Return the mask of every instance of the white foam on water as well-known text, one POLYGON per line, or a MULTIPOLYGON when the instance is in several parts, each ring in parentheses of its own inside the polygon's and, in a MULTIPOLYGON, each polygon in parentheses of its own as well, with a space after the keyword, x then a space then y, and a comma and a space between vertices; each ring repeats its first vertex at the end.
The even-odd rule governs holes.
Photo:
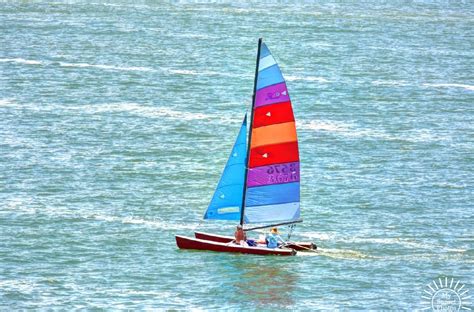
POLYGON ((452 141, 450 136, 436 134, 427 129, 419 129, 402 133, 395 135, 387 133, 384 129, 371 129, 358 127, 355 125, 327 120, 313 120, 311 121, 297 121, 297 128, 303 130, 322 131, 335 133, 335 134, 350 138, 370 138, 391 141, 397 140, 417 143, 418 142, 429 142, 452 141))
MULTIPOLYGON (((455 83, 424 83, 421 85, 425 87, 438 88, 460 88, 465 89, 470 91, 474 91, 474 85, 463 84, 455 83)), ((398 81, 396 80, 376 80, 371 82, 373 85, 388 86, 404 86, 415 85, 408 82, 403 80, 398 81)))
POLYGON ((313 81, 324 83, 329 83, 329 80, 326 79, 322 77, 308 76, 294 76, 288 75, 290 76, 285 76, 285 79, 288 81, 313 81))
POLYGON ((395 80, 377 80, 370 82, 374 85, 389 86, 407 86, 410 84, 403 80, 399 81, 395 80))
POLYGON ((3 106, 11 106, 16 104, 12 101, 14 100, 8 99, 0 99, 0 107, 3 106))
POLYGON ((298 122, 297 120, 297 128, 299 129, 312 130, 320 131, 341 132, 349 132, 350 130, 350 126, 344 123, 337 122, 331 121, 325 120, 327 121, 321 120, 311 120, 313 121, 305 122, 298 122))
POLYGON ((174 74, 187 75, 199 75, 199 73, 197 71, 181 69, 168 69, 169 72, 174 74))
POLYGON ((192 224, 175 222, 169 222, 157 219, 145 219, 140 217, 130 216, 119 216, 104 214, 98 214, 85 211, 84 212, 64 207, 33 207, 33 199, 29 198, 13 198, 4 202, 0 211, 0 215, 5 214, 22 214, 31 215, 38 214, 58 218, 79 218, 114 223, 131 224, 142 225, 149 228, 160 229, 189 230, 193 230, 196 228, 196 224, 192 224))
POLYGON ((225 7, 221 9, 223 12, 234 13, 244 13, 261 12, 261 10, 257 8, 251 7, 244 8, 242 7, 225 7))
POLYGON ((140 116, 152 118, 167 118, 184 121, 204 120, 208 120, 215 123, 232 123, 242 121, 226 115, 211 114, 181 111, 166 107, 158 107, 145 105, 141 105, 137 103, 126 102, 99 104, 94 104, 71 106, 55 105, 36 105, 35 103, 23 104, 16 103, 9 99, 0 99, 0 107, 26 109, 34 111, 54 111, 60 109, 66 111, 78 111, 81 113, 96 114, 120 112, 125 112, 140 116))
POLYGON ((147 106, 141 105, 137 103, 114 103, 97 105, 79 106, 74 107, 68 109, 75 109, 83 111, 85 110, 91 113, 123 112, 127 112, 138 115, 148 117, 161 118, 165 117, 182 120, 188 120, 186 121, 195 120, 214 119, 217 117, 215 116, 202 113, 194 113, 175 110, 165 107, 159 107, 147 106))
POLYGON ((331 233, 332 234, 317 232, 311 232, 307 233, 302 233, 298 235, 300 236, 307 237, 307 238, 320 240, 321 241, 334 240, 336 236, 335 234, 331 233))
POLYGON ((0 279, 0 291, 1 293, 12 292, 18 292, 28 294, 32 293, 37 286, 34 283, 26 281, 18 280, 6 280, 0 279))
POLYGON ((474 91, 474 85, 461 84, 453 83, 424 83, 423 86, 437 88, 460 88, 471 91, 474 91))
POLYGON ((214 71, 206 70, 200 70, 180 69, 162 68, 164 71, 172 74, 190 76, 220 76, 233 78, 244 79, 248 79, 252 77, 249 75, 243 74, 239 74, 223 72, 214 71))
POLYGON ((0 209, 0 214, 11 214, 13 210, 15 212, 20 212, 26 214, 34 214, 36 213, 36 209, 30 206, 32 202, 32 198, 22 197, 11 197, 3 202, 2 205, 2 209, 0 209))
POLYGON ((469 186, 468 185, 463 183, 461 184, 446 182, 442 182, 438 183, 434 183, 431 185, 436 186, 441 188, 454 189, 465 189, 469 186))
POLYGON ((173 37, 185 38, 194 39, 214 39, 217 37, 213 37, 206 34, 192 33, 184 33, 180 34, 173 34, 173 37))
POLYGON ((171 229, 176 230, 192 230, 196 228, 196 224, 187 224, 172 222, 167 222, 160 220, 149 220, 141 218, 130 216, 125 217, 109 215, 97 214, 90 214, 82 216, 88 219, 94 219, 99 221, 103 221, 112 223, 133 224, 142 225, 150 228, 167 230, 171 229))
POLYGON ((147 67, 137 67, 133 66, 129 67, 124 67, 112 65, 93 64, 83 63, 73 63, 59 62, 59 65, 63 67, 67 67, 88 68, 95 68, 108 70, 121 71, 154 71, 154 69, 147 67))
POLYGON ((29 60, 21 58, 9 58, 5 59, 0 59, 0 62, 11 62, 20 64, 33 65, 41 65, 42 63, 41 61, 33 60, 29 60))

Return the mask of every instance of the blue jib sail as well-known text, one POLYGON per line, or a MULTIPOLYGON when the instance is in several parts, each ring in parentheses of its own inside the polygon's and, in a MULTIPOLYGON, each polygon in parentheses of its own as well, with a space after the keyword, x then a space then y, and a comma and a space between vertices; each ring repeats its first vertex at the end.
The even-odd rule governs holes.
POLYGON ((211 201, 204 215, 204 219, 233 220, 240 220, 245 175, 247 147, 247 115, 245 115, 242 125, 233 148, 211 201))

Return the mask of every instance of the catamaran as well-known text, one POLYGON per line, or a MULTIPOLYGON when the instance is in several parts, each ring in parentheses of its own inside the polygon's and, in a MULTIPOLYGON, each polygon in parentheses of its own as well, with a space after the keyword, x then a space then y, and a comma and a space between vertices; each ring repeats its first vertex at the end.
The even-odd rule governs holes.
MULTIPOLYGON (((230 155, 209 205, 204 215, 204 219, 215 220, 232 220, 239 221, 246 231, 283 225, 291 225, 302 221, 300 217, 300 167, 297 134, 292 106, 285 81, 278 65, 261 37, 258 42, 257 56, 249 131, 247 136, 247 113, 244 118, 230 155), (264 224, 256 227, 245 227, 252 223, 264 224)), ((267 255, 295 255, 297 250, 306 250, 317 249, 313 243, 299 242, 288 242, 278 248, 268 248, 264 245, 250 246, 242 246, 233 242, 233 237, 200 232, 195 232, 195 238, 176 235, 176 241, 179 248, 267 255)))

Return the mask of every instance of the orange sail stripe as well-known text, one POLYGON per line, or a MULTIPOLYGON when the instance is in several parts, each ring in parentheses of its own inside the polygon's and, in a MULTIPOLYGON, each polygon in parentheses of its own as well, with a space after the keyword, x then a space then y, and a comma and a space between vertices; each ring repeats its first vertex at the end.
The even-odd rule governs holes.
POLYGON ((297 141, 297 135, 295 126, 295 122, 288 122, 286 123, 276 124, 258 128, 253 129, 252 136, 252 140, 250 146, 252 148, 260 146, 280 143, 297 141))
POLYGON ((273 124, 282 123, 287 122, 294 121, 294 117, 292 109, 291 103, 290 101, 284 102, 257 107, 254 111, 253 124, 253 128, 257 128, 273 124))
POLYGON ((249 167, 251 168, 273 164, 278 164, 291 162, 295 162, 299 161, 298 144, 297 142, 288 142, 279 144, 267 145, 254 148, 251 149, 249 159, 249 167))

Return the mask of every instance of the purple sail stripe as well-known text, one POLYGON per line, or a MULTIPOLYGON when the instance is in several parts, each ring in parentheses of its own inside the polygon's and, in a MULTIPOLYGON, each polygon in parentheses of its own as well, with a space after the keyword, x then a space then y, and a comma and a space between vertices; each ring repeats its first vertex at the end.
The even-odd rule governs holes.
POLYGON ((292 163, 276 164, 270 165, 253 168, 249 169, 248 173, 247 182, 247 187, 251 187, 267 185, 287 183, 296 182, 300 181, 300 162, 290 162, 292 163))
POLYGON ((290 100, 285 82, 277 84, 258 90, 256 93, 255 107, 263 106, 265 105, 282 102, 286 102, 290 100))

